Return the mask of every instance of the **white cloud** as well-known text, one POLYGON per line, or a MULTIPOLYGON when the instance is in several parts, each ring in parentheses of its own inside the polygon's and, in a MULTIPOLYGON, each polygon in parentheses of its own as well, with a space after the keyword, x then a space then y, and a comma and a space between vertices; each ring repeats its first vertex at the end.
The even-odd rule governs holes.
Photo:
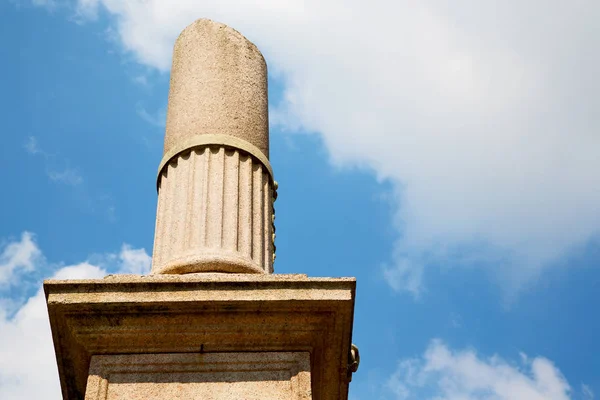
POLYGON ((77 9, 76 9, 78 16, 85 18, 92 19, 98 18, 97 17, 98 0, 77 0, 77 9))
POLYGON ((121 261, 120 269, 121 273, 144 275, 150 273, 152 258, 146 253, 145 249, 132 249, 130 245, 124 244, 119 255, 120 263, 121 261))
POLYGON ((271 73, 285 80, 285 101, 274 107, 273 121, 321 134, 336 166, 365 166, 394 184, 398 207, 394 219, 400 235, 395 252, 395 264, 385 270, 393 288, 419 294, 424 267, 452 257, 455 262, 493 267, 512 290, 517 290, 576 247, 593 239, 600 229, 600 188, 599 125, 596 112, 600 107, 600 93, 597 21, 600 17, 599 1, 505 1, 493 4, 472 0, 448 3, 440 0, 419 1, 279 1, 267 0, 243 1, 81 0, 78 4, 93 16, 102 6, 111 16, 123 47, 142 64, 168 71, 172 45, 177 34, 196 17, 209 17, 237 28, 258 45, 267 57, 271 73))
MULTIPOLYGON (((16 306, 10 302, 0 301, 0 375, 0 399, 15 400, 40 398, 49 399, 60 399, 61 395, 58 375, 44 293, 41 288, 23 304, 16 306)), ((75 265, 65 266, 54 271, 52 277, 58 279, 73 279, 102 278, 113 269, 118 273, 148 272, 150 259, 143 249, 133 249, 128 245, 123 245, 120 255, 108 254, 101 257, 105 260, 117 260, 116 265, 94 265, 86 261, 75 265)), ((31 274, 41 273, 35 260, 43 260, 43 256, 29 233, 24 233, 21 241, 10 243, 5 249, 10 249, 9 254, 20 254, 12 258, 22 265, 27 265, 26 271, 31 274), (28 256, 36 253, 36 257, 28 256)))
POLYGON ((11 242, 1 248, 0 259, 0 290, 3 285, 14 284, 14 278, 19 270, 26 271, 32 271, 34 268, 34 263, 42 257, 41 253, 38 248, 33 239, 33 235, 29 232, 23 232, 20 241, 16 242, 11 242))
MULTIPOLYGON (((572 389, 558 368, 548 359, 541 357, 530 359, 523 354, 519 363, 508 362, 496 355, 488 358, 481 357, 472 350, 453 351, 439 340, 433 340, 423 355, 419 358, 403 360, 399 363, 398 368, 387 382, 387 387, 398 400, 416 399, 447 400, 566 400, 575 398, 572 389)), ((583 389, 583 396, 587 395, 583 389)))

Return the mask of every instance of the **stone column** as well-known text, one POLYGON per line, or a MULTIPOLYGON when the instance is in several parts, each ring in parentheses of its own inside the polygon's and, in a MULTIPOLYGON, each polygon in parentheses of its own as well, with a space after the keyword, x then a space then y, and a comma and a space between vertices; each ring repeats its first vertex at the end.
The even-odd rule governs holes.
POLYGON ((202 18, 186 28, 176 41, 173 54, 164 151, 158 174, 158 201, 152 270, 152 274, 178 274, 203 272, 258 273, 272 273, 274 257, 274 216, 273 203, 276 197, 276 186, 269 160, 268 106, 267 87, 267 65, 258 48, 231 27, 202 18))
POLYGON ((45 280, 44 287, 64 400, 150 400, 195 398, 207 400, 246 399, 346 400, 352 374, 360 362, 356 348, 351 345, 356 283, 355 278, 311 278, 299 274, 285 275, 272 273, 274 250, 273 203, 277 188, 269 165, 266 63, 257 48, 232 28, 206 20, 199 20, 185 29, 175 44, 163 160, 160 164, 157 184, 159 193, 152 272, 151 276, 111 275, 99 280, 45 280))

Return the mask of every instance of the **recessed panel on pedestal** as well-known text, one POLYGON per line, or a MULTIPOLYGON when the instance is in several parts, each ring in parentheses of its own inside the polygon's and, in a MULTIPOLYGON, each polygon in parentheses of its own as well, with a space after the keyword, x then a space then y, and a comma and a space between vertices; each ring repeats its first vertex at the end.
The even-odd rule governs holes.
POLYGON ((85 400, 130 400, 195 399, 210 400, 233 399, 256 400, 281 400, 285 399, 302 400, 312 399, 310 375, 310 354, 306 352, 259 352, 255 353, 207 353, 100 355, 92 356, 91 360, 85 400))

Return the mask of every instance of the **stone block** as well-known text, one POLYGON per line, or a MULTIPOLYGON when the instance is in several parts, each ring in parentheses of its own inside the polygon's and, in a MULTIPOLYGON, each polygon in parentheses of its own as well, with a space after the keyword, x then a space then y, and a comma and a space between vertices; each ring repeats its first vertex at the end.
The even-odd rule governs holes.
POLYGON ((47 280, 44 284, 64 400, 83 399, 92 356, 99 355, 183 353, 192 355, 212 353, 258 353, 262 352, 291 353, 305 352, 310 354, 312 398, 318 400, 338 400, 347 398, 349 381, 349 363, 356 282, 354 278, 309 278, 303 275, 199 274, 184 275, 122 276, 117 275, 95 280, 47 280))

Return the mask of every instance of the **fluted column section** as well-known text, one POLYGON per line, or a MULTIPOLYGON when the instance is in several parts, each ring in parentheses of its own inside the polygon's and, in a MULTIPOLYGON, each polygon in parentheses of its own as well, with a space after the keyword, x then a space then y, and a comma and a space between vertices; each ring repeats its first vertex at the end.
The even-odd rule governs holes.
POLYGON ((196 148, 174 157, 163 169, 159 177, 159 190, 152 273, 175 274, 201 272, 272 273, 274 254, 273 202, 275 193, 270 175, 262 163, 243 151, 238 149, 215 145, 196 148))

